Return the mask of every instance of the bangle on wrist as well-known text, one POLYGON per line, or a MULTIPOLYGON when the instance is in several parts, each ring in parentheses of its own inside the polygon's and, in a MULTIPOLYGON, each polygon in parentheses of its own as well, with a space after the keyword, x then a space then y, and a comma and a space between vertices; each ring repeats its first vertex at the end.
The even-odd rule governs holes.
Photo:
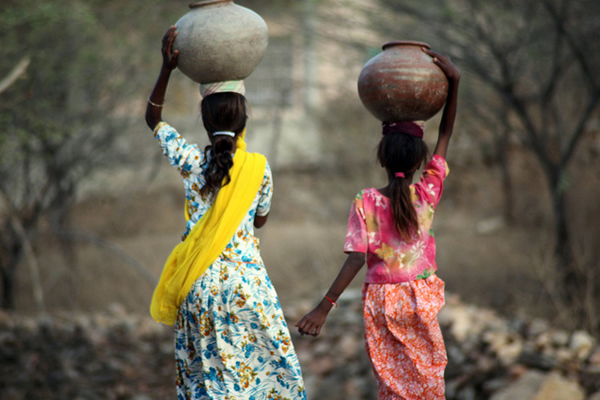
POLYGON ((161 108, 165 105, 163 104, 159 104, 155 103, 148 98, 148 103, 153 106, 156 107, 161 108))
POLYGON ((337 308, 338 306, 338 304, 327 296, 326 294, 324 297, 334 308, 337 308))

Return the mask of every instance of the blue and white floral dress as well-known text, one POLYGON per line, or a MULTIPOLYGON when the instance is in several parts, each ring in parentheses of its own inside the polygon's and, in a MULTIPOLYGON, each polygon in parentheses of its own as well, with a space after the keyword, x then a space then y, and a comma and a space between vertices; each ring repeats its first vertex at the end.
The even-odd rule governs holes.
MULTIPOLYGON (((268 163, 262 184, 248 212, 236 233, 221 255, 194 284, 180 308, 175 327, 175 349, 178 399, 264 400, 306 399, 300 367, 277 295, 260 256, 258 239, 254 237, 254 215, 264 216, 269 212, 272 195, 272 179, 268 163)), ((212 204, 210 196, 202 196, 199 191, 204 184, 205 154, 195 145, 188 144, 169 124, 162 122, 155 128, 155 135, 170 163, 179 170, 183 178, 190 216, 183 239, 212 204)))

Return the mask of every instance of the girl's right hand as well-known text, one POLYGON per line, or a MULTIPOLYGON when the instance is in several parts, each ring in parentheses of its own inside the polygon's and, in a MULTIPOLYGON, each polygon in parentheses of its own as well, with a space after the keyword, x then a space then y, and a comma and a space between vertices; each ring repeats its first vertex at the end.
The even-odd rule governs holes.
POLYGON ((177 58, 179 54, 179 50, 173 51, 173 43, 178 33, 176 30, 177 28, 176 26, 172 26, 165 34, 162 40, 163 67, 173 71, 177 66, 177 58))

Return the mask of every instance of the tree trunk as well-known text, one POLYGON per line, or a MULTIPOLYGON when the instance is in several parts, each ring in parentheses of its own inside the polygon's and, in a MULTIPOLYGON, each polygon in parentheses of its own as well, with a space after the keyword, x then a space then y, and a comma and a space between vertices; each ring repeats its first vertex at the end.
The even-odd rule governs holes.
POLYGON ((9 260, 6 264, 0 268, 1 283, 2 289, 1 301, 0 308, 7 310, 15 310, 15 295, 16 293, 15 286, 16 267, 20 259, 20 254, 22 251, 16 247, 20 247, 19 245, 15 245, 8 256, 9 260))
POLYGON ((559 279, 556 283, 559 287, 559 292, 561 293, 566 304, 574 314, 578 320, 583 317, 583 311, 581 307, 581 296, 585 287, 585 277, 575 264, 570 231, 569 233, 566 211, 566 192, 560 180, 561 172, 556 172, 553 177, 551 190, 554 222, 555 244, 554 249, 559 279))
POLYGON ((504 218, 507 224, 511 225, 515 223, 513 186, 510 173, 509 160, 509 143, 511 128, 507 121, 508 121, 508 111, 505 105, 503 107, 501 116, 502 126, 502 130, 496 142, 497 147, 496 151, 498 163, 500 168, 501 176, 502 189, 504 197, 504 218))

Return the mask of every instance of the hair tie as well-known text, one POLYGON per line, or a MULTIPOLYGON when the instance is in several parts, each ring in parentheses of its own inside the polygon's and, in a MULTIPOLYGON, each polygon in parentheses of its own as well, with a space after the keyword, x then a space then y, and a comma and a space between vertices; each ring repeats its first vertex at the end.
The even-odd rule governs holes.
POLYGON ((407 134, 413 136, 420 138, 423 138, 423 131, 424 123, 420 122, 406 121, 399 121, 395 122, 382 122, 382 133, 384 137, 390 134, 401 133, 407 134))
POLYGON ((212 134, 214 136, 220 136, 218 135, 226 136, 235 137, 235 133, 230 131, 217 131, 212 134))
POLYGON ((402 172, 397 172, 394 175, 396 176, 394 177, 405 178, 405 174, 402 172))

